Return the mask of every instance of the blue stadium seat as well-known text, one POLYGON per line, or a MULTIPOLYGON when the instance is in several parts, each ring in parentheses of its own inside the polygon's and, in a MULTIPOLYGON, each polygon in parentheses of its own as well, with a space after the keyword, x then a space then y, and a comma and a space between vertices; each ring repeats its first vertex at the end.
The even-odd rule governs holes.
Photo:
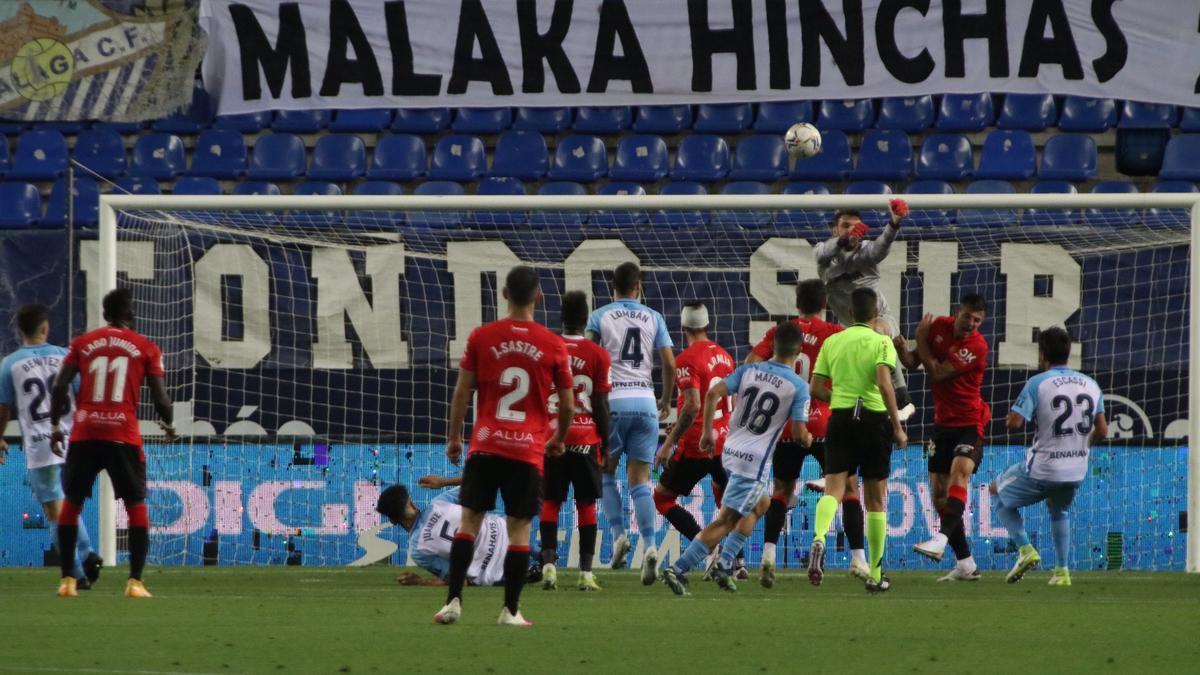
POLYGON ((1194 107, 1184 107, 1182 112, 1178 127, 1180 131, 1185 133, 1200 132, 1200 108, 1194 107))
POLYGON ((140 133, 146 126, 144 122, 95 122, 90 126, 94 130, 110 130, 122 135, 126 135, 140 133))
POLYGON ((14 120, 0 119, 0 135, 15 134, 19 134, 28 129, 29 127, 29 123, 19 120, 14 120))
MULTIPOLYGON (((481 229, 522 225, 528 221, 529 213, 525 211, 474 211, 469 214, 467 223, 481 229)), ((526 192, 523 182, 517 178, 503 177, 490 177, 480 180, 476 190, 476 196, 524 196, 526 192)))
MULTIPOLYGON (((709 221, 709 213, 705 211, 687 211, 675 210, 667 211, 661 210, 650 213, 649 224, 658 227, 685 227, 706 226, 709 221)), ((660 195, 692 196, 707 195, 709 191, 702 183, 687 181, 665 183, 659 190, 660 195)))
POLYGON ((206 177, 191 176, 178 178, 174 183, 172 187, 172 193, 178 195, 218 195, 222 194, 220 183, 216 178, 206 177))
MULTIPOLYGON (((529 224, 537 228, 558 228, 568 226, 578 226, 584 222, 588 214, 580 211, 560 211, 536 210, 531 213, 529 224)), ((550 181, 542 184, 538 191, 538 196, 582 196, 588 194, 586 188, 579 183, 567 181, 550 181)))
POLYGON ((391 127, 393 131, 405 133, 421 134, 436 133, 446 128, 450 122, 451 116, 449 108, 411 109, 396 109, 391 127))
POLYGON ((3 176, 8 170, 10 166, 10 155, 7 137, 0 133, 0 176, 3 176))
MULTIPOLYGON (((359 210, 349 210, 346 214, 346 227, 355 229, 393 231, 399 228, 405 221, 405 212, 396 210, 371 211, 359 210)), ((367 180, 356 185, 353 191, 353 195, 384 196, 396 196, 404 194, 403 189, 400 184, 386 180, 367 180)))
MULTIPOLYGON (((419 227, 439 228, 446 227, 458 227, 463 223, 465 214, 457 211, 414 211, 407 214, 407 221, 409 225, 419 227)), ((430 180, 421 184, 414 190, 413 194, 419 196, 460 196, 465 194, 465 190, 462 184, 454 181, 446 180, 430 180)))
POLYGON ((736 181, 759 181, 774 182, 788 173, 788 154, 782 136, 775 134, 769 135, 754 135, 743 138, 736 146, 729 178, 736 181))
MULTIPOLYGON (((1116 227, 1133 225, 1138 221, 1136 209, 1103 209, 1089 208, 1084 211, 1084 223, 1094 227, 1116 227)), ((1091 190, 1092 194, 1136 194, 1140 191, 1131 181, 1110 180, 1097 182, 1091 190)))
MULTIPOLYGON (((1172 209, 1150 208, 1145 211, 1144 221, 1147 226, 1185 226, 1189 224, 1191 215, 1189 209, 1172 209)), ((1154 193, 1195 193, 1200 191, 1196 184, 1190 181, 1174 180, 1160 180, 1150 191, 1154 193)))
POLYGON ((692 106, 688 105, 676 105, 672 106, 640 106, 634 119, 633 130, 640 133, 675 134, 691 127, 693 116, 692 106))
POLYGON ((994 118, 994 113, 991 95, 987 93, 977 94, 947 94, 943 96, 939 109, 938 117, 935 125, 937 129, 944 131, 971 132, 980 131, 992 125, 994 118))
POLYGON ((814 115, 813 103, 807 99, 803 101, 773 102, 763 102, 758 105, 758 112, 752 129, 759 133, 783 133, 794 124, 800 122, 812 122, 814 115))
MULTIPOLYGON (((716 211, 711 219, 714 224, 727 225, 735 225, 747 228, 763 227, 770 224, 773 212, 766 210, 760 211, 731 210, 727 211, 716 211)), ((770 194, 770 187, 764 183, 756 181, 731 181, 722 188, 720 194, 725 195, 763 195, 770 194)))
POLYGON ((1164 159, 1166 147, 1172 135, 1170 128, 1117 128, 1114 150, 1115 167, 1117 171, 1128 176, 1154 176, 1159 173, 1164 159))
POLYGON ((40 221, 42 216, 40 195, 36 186, 27 183, 13 182, 0 182, 0 204, 5 205, 0 210, 0 229, 13 229, 29 227, 35 225, 40 221))
POLYGON ((527 130, 512 130, 503 133, 497 142, 493 154, 493 163, 489 175, 499 177, 509 177, 527 180, 539 180, 546 175, 549 159, 546 141, 540 132, 527 130))
POLYGON ((1115 126, 1117 122, 1117 109, 1115 103, 1112 99, 1100 99, 1077 96, 1067 96, 1063 102, 1058 124, 1058 128, 1063 131, 1096 133, 1105 131, 1115 126))
POLYGON ((606 148, 602 140, 593 136, 577 135, 569 135, 559 139, 554 159, 547 176, 552 180, 562 180, 590 182, 607 175, 608 167, 606 148))
MULTIPOLYGON (((951 223, 951 212, 946 209, 914 209, 910 211, 909 217, 912 222, 920 226, 930 226, 937 227, 946 226, 951 223)), ((927 179, 912 182, 904 190, 904 194, 954 194, 954 188, 944 180, 927 179)))
POLYGON ((243 181, 234 185, 231 194, 235 195, 254 196, 277 196, 283 193, 277 184, 265 181, 243 181))
POLYGON ((68 166, 66 141, 61 132, 34 130, 25 132, 18 139, 11 166, 5 176, 10 179, 23 180, 50 180, 63 176, 68 166))
POLYGON ((329 126, 331 119, 331 112, 327 109, 307 109, 303 110, 277 110, 271 124, 271 128, 277 132, 283 132, 299 134, 314 134, 329 126))
MULTIPOLYGON (((832 210, 800 209, 779 211, 775 215, 774 224, 779 227, 809 228, 808 235, 827 239, 829 225, 833 214, 832 210)), ((785 186, 782 193, 788 195, 802 195, 806 194, 821 195, 831 194, 829 186, 823 182, 803 181, 792 181, 785 186)))
POLYGON ((76 175, 70 190, 65 177, 56 180, 51 189, 45 216, 41 222, 42 226, 58 227, 67 225, 69 215, 73 215, 75 228, 92 228, 98 226, 99 214, 99 190, 96 181, 92 177, 76 175), (70 192, 71 204, 68 206, 68 192, 70 192))
POLYGON ((728 175, 730 168, 730 155, 727 143, 722 137, 713 135, 694 134, 685 137, 680 141, 671 173, 672 181, 690 181, 711 182, 724 179, 728 175))
POLYGON ((567 107, 532 108, 522 107, 517 109, 516 114, 512 122, 512 129, 535 131, 543 133, 558 133, 570 128, 572 121, 572 109, 567 107))
POLYGON ((1055 125, 1057 121, 1057 110, 1053 96, 1049 94, 1030 94, 1010 93, 1005 96, 997 122, 997 126, 1002 129, 1018 129, 1028 131, 1042 131, 1055 125))
POLYGON ((882 99, 878 117, 875 128, 911 132, 921 132, 933 125, 934 117, 934 105, 932 97, 928 95, 910 97, 892 97, 882 99))
MULTIPOLYGON (((103 178, 111 179, 121 176, 126 172, 127 162, 124 141, 118 133, 110 129, 92 130, 83 130, 78 136, 73 151, 73 159, 103 178)), ((5 162, 7 162, 7 149, 3 153, 5 162)))
POLYGON ((87 126, 86 122, 80 121, 45 121, 31 124, 31 127, 44 130, 50 130, 57 131, 67 136, 76 134, 83 130, 87 126))
POLYGON ((875 108, 871 99, 848 99, 844 100, 822 100, 816 124, 823 134, 830 130, 850 132, 860 132, 874 125, 876 116, 875 108))
POLYGON ((166 117, 158 119, 151 124, 151 130, 159 132, 184 135, 191 135, 196 134, 210 126, 213 120, 213 112, 210 98, 201 81, 196 81, 193 90, 193 96, 191 102, 185 109, 173 113, 166 117))
POLYGON ((255 133, 270 127, 274 115, 273 111, 260 111, 258 112, 216 116, 211 127, 217 129, 236 131, 242 133, 255 133))
MULTIPOLYGON (((878 181, 871 181, 866 180, 847 183, 843 190, 843 194, 856 195, 889 195, 893 193, 891 187, 885 183, 878 181)), ((880 227, 891 219, 886 209, 861 209, 864 222, 873 227, 880 227)))
POLYGON ((333 119, 329 126, 330 131, 337 132, 364 132, 379 133, 389 128, 393 119, 393 110, 384 108, 372 108, 370 109, 343 109, 335 111, 333 119))
MULTIPOLYGON (((956 221, 959 226, 976 227, 1004 227, 1017 224, 1017 213, 1011 209, 963 209, 958 212, 956 221)), ((987 179, 974 181, 966 186, 965 194, 1011 194, 1016 192, 1014 187, 1009 181, 987 179)))
POLYGON ((1047 179, 1078 180, 1087 180, 1096 176, 1098 160, 1096 144, 1091 136, 1083 134, 1062 134, 1049 138, 1043 147, 1042 162, 1038 178, 1047 179))
MULTIPOLYGON (((335 226, 343 217, 342 212, 333 210, 327 211, 319 211, 305 210, 303 211, 291 211, 285 212, 282 223, 287 227, 300 228, 327 228, 335 226)), ((336 196, 342 194, 342 190, 334 183, 322 181, 307 181, 297 185, 293 194, 297 196, 336 196)))
MULTIPOLYGON (((648 215, 642 211, 596 211, 591 216, 590 222, 594 226, 619 228, 634 227, 648 223, 648 215)), ((623 181, 612 181, 602 186, 597 190, 597 194, 606 196, 645 195, 645 190, 639 183, 623 181)))
POLYGON ((930 134, 925 137, 917 161, 915 174, 917 178, 958 182, 970 177, 974 171, 973 149, 970 142, 965 136, 957 134, 930 134))
POLYGON ((365 176, 367 162, 365 145, 362 139, 356 135, 331 133, 320 136, 315 143, 312 154, 312 162, 307 174, 310 179, 346 182, 365 176))
POLYGON ((157 180, 148 177, 138 176, 127 176, 117 181, 114 188, 113 193, 118 194, 153 195, 157 195, 162 194, 161 188, 157 180))
POLYGON ((655 182, 666 177, 668 173, 669 161, 667 145, 661 137, 654 135, 628 135, 621 138, 618 144, 610 176, 615 180, 622 181, 655 182))
POLYGON ((462 135, 449 135, 441 137, 435 147, 428 175, 432 180, 472 181, 483 175, 486 170, 486 153, 483 143, 478 137, 462 135))
POLYGON ((740 133, 748 128, 754 120, 754 113, 752 105, 748 103, 734 103, 730 104, 703 104, 699 106, 692 128, 697 133, 734 134, 740 133))
POLYGON ((633 119, 633 112, 630 106, 617 106, 615 107, 581 107, 577 109, 573 127, 574 131, 578 133, 611 135, 616 134, 630 127, 633 119))
POLYGON ((468 134, 492 134, 501 132, 509 128, 512 122, 512 109, 508 107, 498 107, 494 108, 458 108, 450 128, 457 133, 468 134))
POLYGON ((1027 131, 1019 130, 998 130, 990 133, 987 137, 982 148, 979 168, 975 173, 976 179, 1029 180, 1036 173, 1036 149, 1033 139, 1027 131))
POLYGON ((1161 169, 1158 174, 1159 180, 1185 180, 1189 181, 1200 180, 1200 134, 1182 134, 1171 138, 1167 145, 1164 154, 1161 169))
MULTIPOLYGON (((245 181, 234 184, 231 195, 252 196, 278 196, 283 193, 277 184, 264 181, 245 181)), ((234 214, 242 214, 247 221, 259 227, 274 227, 280 223, 281 213, 274 211, 234 212, 234 214)), ((218 216, 214 213, 207 213, 204 220, 215 220, 218 216)))
POLYGON ((304 143, 298 136, 290 133, 273 133, 256 138, 246 177, 256 180, 292 180, 305 174, 306 165, 306 155, 304 143))
MULTIPOLYGON (((1064 226, 1077 224, 1081 218, 1078 209, 1038 209, 1032 208, 1025 210, 1022 219, 1022 225, 1039 226, 1064 226)), ((1074 184, 1068 181, 1056 180, 1036 182, 1030 189, 1030 194, 1074 194, 1078 192, 1074 184)))
POLYGON ((1121 107, 1121 116, 1118 126, 1122 128, 1140 128, 1169 129, 1177 125, 1179 118, 1179 110, 1175 105, 1146 103, 1126 100, 1121 107))
POLYGON ((130 168, 131 173, 147 176, 162 180, 172 179, 182 174, 187 169, 183 142, 178 136, 162 133, 150 133, 138 138, 134 146, 130 168))
POLYGON ((427 169, 427 160, 425 144, 419 136, 407 134, 384 135, 378 139, 374 148, 371 165, 367 168, 366 176, 372 180, 410 181, 424 176, 427 169))
POLYGON ((903 131, 870 129, 864 134, 859 152, 858 162, 850 177, 855 180, 874 180, 899 181, 909 179, 913 170, 913 160, 911 142, 907 133, 903 131))
POLYGON ((236 179, 244 175, 247 168, 247 151, 243 135, 237 131, 212 129, 204 132, 197 139, 193 154, 191 167, 188 174, 194 176, 206 176, 223 179, 236 179))
POLYGON ((790 178, 800 180, 839 181, 845 180, 852 170, 849 140, 844 132, 833 130, 822 131, 822 151, 812 158, 798 159, 793 163, 790 173, 790 178))

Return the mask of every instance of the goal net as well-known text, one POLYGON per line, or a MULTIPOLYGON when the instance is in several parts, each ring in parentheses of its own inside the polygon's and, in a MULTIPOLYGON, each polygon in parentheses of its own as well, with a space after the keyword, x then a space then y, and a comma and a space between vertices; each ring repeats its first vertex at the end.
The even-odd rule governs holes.
MULTIPOLYGON (((833 208, 859 207, 876 237, 886 221, 886 197, 800 195, 737 197, 328 197, 103 197, 101 239, 83 243, 80 259, 88 278, 89 322, 98 323, 97 298, 114 282, 134 289, 139 328, 162 347, 181 440, 171 445, 148 440, 153 562, 161 564, 348 564, 363 556, 358 534, 380 524, 373 507, 381 486, 408 484, 420 506, 436 493, 415 487, 422 474, 455 475, 441 451, 456 367, 470 329, 504 314, 496 280, 520 261, 539 268, 545 297, 537 318, 557 331, 560 298, 566 290, 585 290, 597 306, 611 297, 605 274, 621 261, 636 260, 645 268, 644 301, 663 313, 680 350, 679 309, 693 298, 708 303, 715 339, 741 361, 769 325, 794 315, 794 284, 818 275, 811 245, 828 237, 833 208)), ((1013 554, 985 485, 1022 456, 1029 432, 1009 433, 1003 423, 1012 401, 1037 367, 1037 330, 1063 324, 1077 340, 1071 364, 1096 378, 1104 390, 1112 438, 1093 449, 1090 474, 1072 510, 1074 567, 1180 570, 1186 565, 1189 370, 1191 210, 1194 195, 913 195, 913 214, 881 266, 881 288, 910 339, 922 314, 949 315, 959 295, 982 293, 990 306, 982 330, 991 349, 983 394, 993 407, 985 458, 972 484, 966 524, 975 557, 983 568, 1010 566, 1013 554)), ((933 410, 925 376, 914 371, 908 385, 919 410, 908 426, 911 446, 893 454, 886 564, 891 569, 924 567, 911 548, 938 528, 925 473, 933 410)), ((801 491, 779 546, 780 565, 799 566, 806 554, 814 495, 801 491)), ((680 502, 704 522, 716 509, 706 481, 680 502)), ((1050 549, 1049 522, 1043 506, 1025 512, 1033 542, 1050 549)), ((560 557, 574 565, 573 509, 562 514, 560 557)), ((844 564, 849 555, 839 521, 829 539, 830 564, 844 564)), ((379 535, 399 545, 391 561, 405 563, 408 536, 395 526, 379 535)), ((661 518, 659 536, 672 559, 679 538, 661 518)), ((118 509, 106 531, 123 546, 124 514, 118 509)), ((749 565, 758 563, 761 529, 746 549, 749 565)), ((607 564, 612 536, 603 535, 598 558, 607 564)), ((802 478, 817 478, 817 465, 809 461, 802 478)))

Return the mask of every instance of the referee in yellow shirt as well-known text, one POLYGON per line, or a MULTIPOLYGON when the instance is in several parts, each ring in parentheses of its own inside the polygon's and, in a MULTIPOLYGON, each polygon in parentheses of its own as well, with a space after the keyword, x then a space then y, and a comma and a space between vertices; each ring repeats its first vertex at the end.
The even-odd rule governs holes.
POLYGON ((891 375, 897 364, 897 354, 891 340, 870 327, 877 314, 877 295, 871 288, 857 288, 850 294, 854 324, 843 331, 826 338, 812 373, 812 396, 830 402, 831 413, 826 436, 825 493, 815 506, 815 533, 810 553, 808 573, 811 583, 818 586, 823 579, 824 539, 833 521, 848 479, 857 473, 863 479, 867 515, 866 528, 871 575, 865 587, 871 593, 886 591, 891 583, 882 574, 881 566, 886 538, 886 484, 890 471, 890 458, 893 442, 903 449, 907 444, 907 437, 901 425, 891 375))

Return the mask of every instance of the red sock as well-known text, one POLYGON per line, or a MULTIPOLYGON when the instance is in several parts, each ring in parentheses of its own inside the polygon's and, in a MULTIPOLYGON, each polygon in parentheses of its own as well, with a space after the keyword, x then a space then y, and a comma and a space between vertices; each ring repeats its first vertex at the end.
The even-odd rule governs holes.
POLYGON ((131 506, 127 506, 128 522, 129 527, 135 527, 148 528, 149 524, 148 511, 145 503, 141 502, 131 506))
POLYGON ((72 526, 78 525, 80 515, 82 511, 82 505, 77 505, 69 501, 64 500, 58 520, 58 524, 72 526))
POLYGON ((578 526, 582 527, 587 526, 593 526, 597 525, 597 519, 596 506, 594 502, 587 502, 582 504, 577 504, 578 522, 578 526))
POLYGON ((968 492, 965 486, 953 485, 948 488, 948 497, 952 499, 958 499, 965 507, 968 502, 968 492))
POLYGON ((544 522, 557 522, 561 506, 560 502, 546 500, 542 502, 541 519, 544 522))
POLYGON ((656 509, 659 514, 665 516, 676 504, 676 497, 655 490, 652 497, 656 509))

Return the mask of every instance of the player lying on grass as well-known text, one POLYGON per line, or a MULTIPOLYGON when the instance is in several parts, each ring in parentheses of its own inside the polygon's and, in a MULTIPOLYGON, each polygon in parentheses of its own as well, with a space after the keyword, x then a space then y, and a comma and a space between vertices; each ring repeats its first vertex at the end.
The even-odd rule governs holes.
POLYGON ((980 576, 965 533, 964 514, 967 506, 971 476, 979 469, 983 457, 984 437, 991 415, 990 408, 983 399, 981 391, 988 353, 987 342, 978 330, 986 315, 986 301, 978 294, 964 295, 954 316, 936 317, 925 315, 917 328, 917 350, 910 351, 904 337, 899 335, 894 341, 900 361, 909 369, 924 368, 932 390, 934 403, 934 430, 928 468, 931 495, 940 517, 940 529, 930 540, 914 545, 914 551, 935 561, 941 561, 947 544, 951 546, 957 561, 955 568, 938 581, 977 580, 980 576))
POLYGON ((1014 584, 1042 560, 1031 543, 1018 509, 1045 501, 1049 510, 1051 531, 1057 564, 1049 581, 1049 585, 1070 586, 1070 539, 1069 508, 1088 471, 1090 443, 1107 438, 1108 427, 1104 411, 1103 393, 1095 380, 1068 367, 1072 339, 1063 328, 1053 327, 1041 331, 1039 338, 1039 365, 1043 371, 1029 380, 1017 398, 1007 418, 1008 430, 1019 431, 1027 421, 1036 424, 1035 438, 1023 462, 1010 466, 990 486, 990 491, 997 496, 997 514, 1019 551, 1017 560, 1005 580, 1014 584))
MULTIPOLYGON (((455 487, 436 496, 426 509, 420 509, 410 496, 408 488, 402 485, 391 485, 380 494, 376 507, 377 512, 409 533, 408 550, 414 562, 436 578, 424 578, 413 572, 406 572, 396 579, 402 585, 445 586, 450 570, 450 552, 454 536, 462 522, 462 507, 459 502, 459 489, 455 487)), ((473 557, 467 571, 467 582, 473 585, 496 585, 504 582, 504 553, 508 547, 507 528, 503 514, 489 513, 484 516, 473 557)), ((430 475, 418 480, 420 486, 432 489, 461 485, 461 478, 448 478, 430 475)))
POLYGON ((771 361, 739 366, 733 373, 709 388, 704 405, 704 428, 700 448, 711 453, 716 445, 715 414, 722 399, 730 395, 737 396, 722 456, 722 464, 728 475, 728 482, 720 510, 713 521, 699 533, 676 562, 661 572, 661 580, 677 595, 687 594, 686 572, 701 563, 723 539, 721 558, 710 574, 721 588, 732 592, 737 589, 729 569, 753 530, 755 523, 768 507, 767 470, 777 441, 790 417, 792 435, 807 447, 812 440, 806 426, 809 398, 809 385, 795 373, 794 364, 801 347, 803 334, 794 324, 784 324, 777 330, 774 340, 774 355, 771 361))

